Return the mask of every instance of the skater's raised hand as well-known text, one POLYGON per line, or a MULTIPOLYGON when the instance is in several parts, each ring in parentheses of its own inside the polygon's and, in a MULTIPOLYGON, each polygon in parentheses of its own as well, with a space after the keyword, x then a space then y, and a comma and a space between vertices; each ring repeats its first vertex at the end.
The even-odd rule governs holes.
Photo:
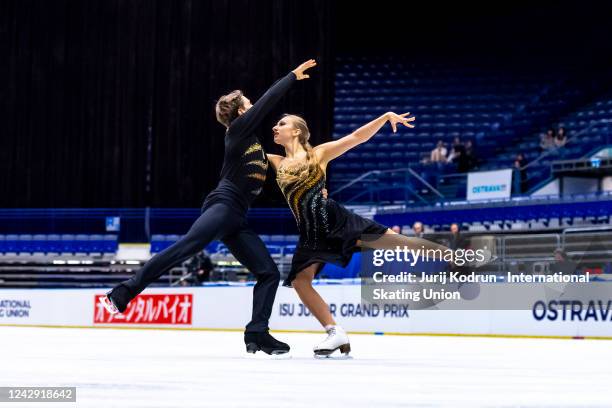
POLYGON ((389 121, 395 133, 397 130, 397 124, 400 123, 409 128, 415 127, 410 122, 414 121, 415 117, 407 117, 409 113, 399 115, 393 112, 389 112, 384 114, 364 125, 350 134, 339 139, 319 145, 314 147, 313 150, 322 168, 323 168, 332 160, 338 157, 358 145, 367 141, 372 137, 389 121))
POLYGON ((389 112, 386 114, 393 130, 393 134, 397 132, 397 124, 400 123, 409 128, 414 128, 414 125, 410 124, 415 120, 415 117, 406 117, 411 113, 409 112, 399 115, 393 112, 389 112))
POLYGON ((292 71, 296 76, 297 80, 300 80, 309 78, 309 74, 304 74, 304 72, 310 68, 315 67, 317 64, 315 60, 311 59, 307 61, 298 66, 297 68, 292 71))

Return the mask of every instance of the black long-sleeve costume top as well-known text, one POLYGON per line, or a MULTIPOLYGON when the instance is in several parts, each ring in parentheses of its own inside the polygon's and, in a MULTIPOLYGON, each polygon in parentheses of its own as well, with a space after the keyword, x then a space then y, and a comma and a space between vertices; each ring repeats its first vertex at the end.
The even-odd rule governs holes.
POLYGON ((296 79, 296 75, 291 72, 277 82, 248 110, 233 121, 227 131, 225 138, 225 155, 219 184, 207 197, 204 203, 203 210, 216 202, 224 202, 240 212, 245 214, 252 202, 262 190, 268 166, 267 157, 254 131, 264 118, 273 108, 278 101, 284 96, 296 79))

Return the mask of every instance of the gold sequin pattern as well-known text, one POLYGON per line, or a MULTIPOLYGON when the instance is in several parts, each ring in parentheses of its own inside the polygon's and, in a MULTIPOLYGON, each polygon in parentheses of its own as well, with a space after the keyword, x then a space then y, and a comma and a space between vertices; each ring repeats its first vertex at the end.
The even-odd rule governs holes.
POLYGON ((255 152, 260 151, 262 151, 262 147, 259 143, 255 143, 251 145, 250 145, 248 149, 243 153, 243 157, 255 152))
POLYGON ((263 170, 266 171, 267 169, 267 162, 266 162, 263 160, 253 160, 248 162, 247 161, 246 165, 254 165, 259 167, 263 170))
POLYGON ((261 181, 265 181, 266 176, 265 174, 257 173, 251 173, 247 175, 247 177, 256 179, 261 181))
POLYGON ((302 237, 301 242, 309 248, 316 249, 324 240, 329 228, 326 201, 321 194, 325 184, 325 175, 319 165, 310 166, 306 164, 289 167, 280 166, 277 172, 277 182, 283 193, 295 218, 302 237))

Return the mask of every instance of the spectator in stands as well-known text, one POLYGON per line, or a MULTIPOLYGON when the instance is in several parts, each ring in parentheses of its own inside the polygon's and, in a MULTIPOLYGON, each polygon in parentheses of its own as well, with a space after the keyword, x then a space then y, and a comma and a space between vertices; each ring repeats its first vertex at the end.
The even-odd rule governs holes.
POLYGON ((472 140, 467 140, 465 144, 465 152, 467 163, 468 170, 470 170, 477 166, 477 160, 475 151, 472 140))
POLYGON ((555 138, 554 131, 553 129, 549 129, 546 133, 541 136, 540 146, 543 151, 547 151, 555 147, 555 138))
POLYGON ((433 163, 437 163, 439 167, 443 164, 447 162, 447 150, 442 139, 437 142, 436 148, 435 148, 431 151, 430 158, 430 162, 433 163))
POLYGON ((451 234, 449 240, 449 248, 453 250, 462 249, 466 249, 466 241, 462 235, 460 231, 459 225, 457 223, 453 223, 450 227, 450 232, 451 234))
POLYGON ((526 170, 525 168, 526 162, 522 153, 519 153, 516 157, 513 168, 513 190, 514 194, 522 194, 525 186, 526 178, 526 170))
POLYGON ((200 286, 204 282, 209 281, 211 273, 214 269, 214 266, 211 260, 206 251, 202 251, 184 263, 187 270, 191 275, 191 283, 196 286, 200 286))
POLYGON ((459 137, 455 137, 453 141, 452 148, 448 156, 448 162, 451 162, 455 161, 458 156, 459 151, 461 150, 460 147, 462 145, 459 137))
MULTIPOLYGON (((453 223, 450 227, 449 248, 453 250, 466 249, 468 246, 468 242, 463 236, 460 231, 460 227, 457 223, 453 223)), ((452 271, 460 274, 458 275, 468 275, 473 269, 467 265, 463 265, 449 264, 452 271)))
POLYGON ((453 147, 447 161, 451 162, 455 162, 457 166, 457 171, 461 173, 468 171, 468 159, 466 154, 465 145, 461 141, 459 137, 455 137, 453 143, 453 147))
POLYGON ((399 225, 395 225, 391 227, 391 230, 396 233, 399 234, 401 233, 401 227, 399 225))
POLYGON ((554 256, 555 262, 550 265, 550 272, 553 273, 561 272, 562 274, 569 275, 577 273, 577 263, 573 262, 566 252, 562 248, 557 248, 554 252, 554 256))
POLYGON ((556 137, 554 139, 554 146, 558 148, 562 147, 567 143, 567 139, 564 127, 559 127, 557 133, 556 137))
POLYGON ((424 228, 422 223, 418 221, 414 223, 412 229, 413 227, 414 236, 419 238, 423 238, 424 232, 424 228))

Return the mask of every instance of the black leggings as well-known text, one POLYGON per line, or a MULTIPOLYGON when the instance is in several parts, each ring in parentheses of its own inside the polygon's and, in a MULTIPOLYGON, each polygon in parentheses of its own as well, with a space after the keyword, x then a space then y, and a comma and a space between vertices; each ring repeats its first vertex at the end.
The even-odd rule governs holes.
POLYGON ((254 287, 253 300, 252 320, 246 327, 246 332, 262 332, 268 330, 268 324, 280 278, 280 274, 265 245, 259 236, 248 227, 245 217, 239 215, 227 205, 222 203, 216 203, 207 208, 194 223, 186 234, 178 241, 153 257, 130 279, 120 284, 128 289, 132 299, 170 268, 195 255, 213 240, 220 239, 228 248, 240 263, 256 276, 257 281, 254 287))

